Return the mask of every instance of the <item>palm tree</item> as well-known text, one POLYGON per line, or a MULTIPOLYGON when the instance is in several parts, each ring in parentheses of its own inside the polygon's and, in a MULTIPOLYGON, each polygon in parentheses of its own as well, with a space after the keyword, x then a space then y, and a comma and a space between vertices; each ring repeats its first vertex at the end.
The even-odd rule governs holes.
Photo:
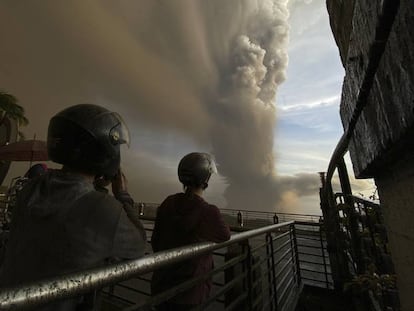
MULTIPOLYGON (((26 126, 29 122, 27 118, 24 115, 25 112, 23 107, 17 104, 17 98, 10 94, 0 91, 0 124, 1 126, 6 118, 12 119, 16 121, 19 127, 22 126, 26 126)), ((19 131, 19 136, 24 139, 23 133, 19 131)))

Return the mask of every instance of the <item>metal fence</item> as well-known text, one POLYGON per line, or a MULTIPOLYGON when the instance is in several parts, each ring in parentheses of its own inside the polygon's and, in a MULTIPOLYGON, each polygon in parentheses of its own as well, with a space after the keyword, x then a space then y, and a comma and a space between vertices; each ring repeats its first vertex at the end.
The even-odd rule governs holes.
POLYGON ((376 268, 376 272, 380 274, 391 274, 395 273, 390 252, 388 248, 388 237, 380 205, 372 201, 367 200, 355 196, 347 197, 342 193, 336 193, 335 197, 339 215, 340 227, 349 246, 347 250, 352 260, 352 263, 360 263, 359 269, 353 268, 361 273, 366 273, 370 265, 374 264, 376 268), (353 243, 351 229, 356 231, 354 235, 358 235, 360 241, 359 245, 359 252, 355 251, 356 246, 353 243), (351 226, 350 219, 354 218, 354 228, 351 226), (357 258, 358 255, 362 258, 357 258))
MULTIPOLYGON (((332 275, 329 256, 327 249, 326 235, 323 223, 319 222, 295 221, 296 236, 295 237, 299 252, 298 251, 300 265, 302 282, 307 285, 332 289, 333 287, 332 275)), ((230 228, 232 232, 246 231, 250 227, 264 225, 261 221, 249 222, 247 226, 244 224, 239 224, 236 220, 230 221, 227 219, 227 223, 231 224, 230 228)), ((151 216, 147 216, 143 215, 141 219, 146 230, 148 241, 150 243, 155 219, 151 216)), ((214 252, 216 262, 220 260, 221 253, 214 252)), ((237 215, 238 211, 233 211, 231 215, 237 215)), ((148 276, 146 278, 149 284, 150 280, 148 276)), ((308 219, 305 214, 303 218, 308 219)), ((149 292, 149 286, 147 291, 149 292)))
POLYGON ((274 213, 258 211, 235 210, 231 209, 221 209, 221 211, 226 220, 230 225, 244 227, 248 228, 252 228, 274 224, 279 223, 290 221, 317 222, 323 222, 323 217, 319 215, 312 215, 289 213, 274 213))
MULTIPOLYGON (((238 232, 248 230, 254 228, 266 226, 277 223, 282 219, 282 222, 289 221, 295 221, 295 226, 297 234, 296 238, 299 251, 299 259, 303 284, 313 286, 333 289, 332 275, 329 256, 327 249, 326 235, 323 223, 323 217, 319 215, 287 213, 275 213, 255 211, 244 211, 228 209, 221 209, 222 214, 228 224, 233 232, 238 232)), ((157 208, 160 204, 152 203, 138 203, 137 206, 141 212, 141 219, 147 232, 148 241, 150 242, 157 208)))
MULTIPOLYGON (((283 213, 279 212, 275 213, 259 211, 236 210, 232 209, 220 209, 220 210, 226 221, 230 226, 248 228, 250 229, 290 221, 315 222, 323 223, 323 216, 319 215, 311 214, 283 213)), ((153 203, 142 202, 138 203, 135 203, 140 212, 141 216, 149 220, 155 220, 157 209, 159 205, 158 203, 153 203)))
POLYGON ((319 223, 303 222, 295 222, 295 228, 299 259, 302 282, 307 285, 326 288, 333 289, 332 273, 330 264, 329 255, 327 250, 326 233, 325 235, 323 224, 319 223))
POLYGON ((0 294, 0 310, 9 310, 36 305, 89 292, 103 287, 103 304, 112 310, 148 310, 201 282, 208 278, 212 278, 214 286, 209 299, 193 310, 293 310, 301 288, 301 269, 299 261, 299 248, 296 237, 297 233, 294 222, 287 222, 234 234, 229 241, 222 243, 201 243, 149 255, 137 260, 128 261, 105 267, 93 269, 66 276, 38 282, 17 288, 2 290, 0 294), (152 271, 211 252, 215 253, 215 267, 210 273, 188 281, 155 296, 150 296, 149 285, 152 271))
POLYGON ((197 308, 205 310, 237 310, 241 309, 252 310, 291 310, 294 300, 297 296, 300 282, 298 271, 297 249, 294 240, 294 225, 286 225, 280 227, 275 231, 267 232, 214 251, 215 267, 208 275, 203 276, 196 280, 191 280, 156 296, 151 296, 149 283, 151 279, 151 274, 145 275, 119 283, 105 291, 106 303, 115 304, 123 310, 145 310, 156 304, 172 297, 208 277, 213 279, 213 289, 210 298, 197 308), (134 300, 138 299, 143 303, 134 305, 134 300))

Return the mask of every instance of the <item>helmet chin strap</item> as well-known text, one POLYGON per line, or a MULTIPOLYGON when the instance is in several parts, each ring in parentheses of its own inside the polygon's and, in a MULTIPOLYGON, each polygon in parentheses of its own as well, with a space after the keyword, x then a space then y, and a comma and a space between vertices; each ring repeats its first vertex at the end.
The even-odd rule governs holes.
POLYGON ((208 184, 208 182, 211 176, 211 172, 206 179, 202 186, 204 191, 206 188, 207 190, 208 184))

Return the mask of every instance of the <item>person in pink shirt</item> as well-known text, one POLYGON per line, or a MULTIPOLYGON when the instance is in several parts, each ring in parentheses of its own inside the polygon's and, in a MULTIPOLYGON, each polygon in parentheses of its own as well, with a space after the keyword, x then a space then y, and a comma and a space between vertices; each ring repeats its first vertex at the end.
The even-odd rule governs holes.
MULTIPOLYGON (((203 241, 223 242, 231 238, 229 228, 225 223, 217 206, 210 204, 203 199, 203 193, 208 186, 208 182, 212 174, 217 172, 216 166, 212 157, 206 153, 198 153, 194 152, 183 157, 178 166, 178 173, 179 181, 183 184, 184 192, 171 195, 166 198, 158 208, 154 229, 151 242, 154 252, 162 251, 203 241)), ((152 295, 156 295, 189 279, 208 273, 213 267, 213 258, 211 253, 202 256, 181 262, 154 272, 151 284, 152 295)), ((213 282, 209 279, 178 295, 157 307, 159 311, 189 310, 207 299, 213 282)))

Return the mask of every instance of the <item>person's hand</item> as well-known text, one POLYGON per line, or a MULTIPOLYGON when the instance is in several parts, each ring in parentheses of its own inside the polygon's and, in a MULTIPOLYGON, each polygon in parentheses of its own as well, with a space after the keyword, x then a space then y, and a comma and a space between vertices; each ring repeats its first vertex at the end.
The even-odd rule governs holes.
POLYGON ((127 180, 120 168, 118 172, 112 181, 112 191, 114 195, 119 194, 117 193, 127 192, 127 180))
POLYGON ((97 178, 95 178, 94 183, 95 187, 100 188, 106 188, 111 182, 111 180, 106 178, 104 177, 106 176, 101 176, 97 178))

